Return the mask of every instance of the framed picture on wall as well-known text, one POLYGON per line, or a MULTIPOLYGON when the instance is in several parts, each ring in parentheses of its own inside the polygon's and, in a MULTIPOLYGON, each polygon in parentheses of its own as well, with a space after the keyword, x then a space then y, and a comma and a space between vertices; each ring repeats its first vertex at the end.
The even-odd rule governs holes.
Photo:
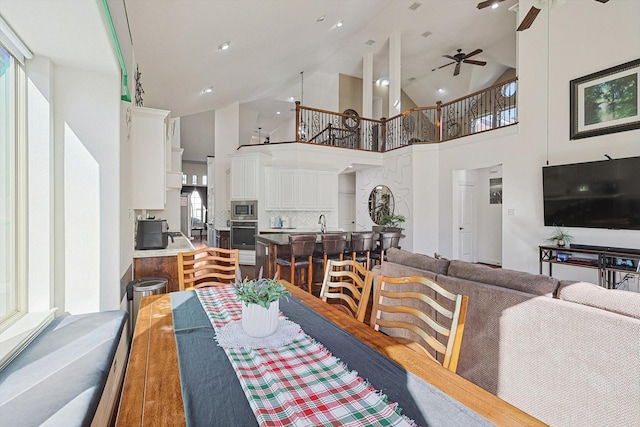
POLYGON ((640 71, 640 58, 632 61, 576 79, 570 81, 570 139, 578 139, 636 129, 640 129, 640 116, 638 86, 640 71))

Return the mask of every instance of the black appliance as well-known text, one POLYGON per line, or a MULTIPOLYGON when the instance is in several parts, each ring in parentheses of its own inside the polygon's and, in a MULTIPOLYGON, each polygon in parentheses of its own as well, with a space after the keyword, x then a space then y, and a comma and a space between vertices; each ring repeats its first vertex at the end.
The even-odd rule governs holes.
POLYGON ((255 235, 258 234, 257 227, 257 221, 231 221, 230 232, 230 245, 232 249, 251 250, 255 250, 255 235))
POLYGON ((164 249, 167 247, 169 238, 168 225, 166 220, 147 219, 145 220, 138 220, 137 224, 136 243, 136 250, 160 249, 164 249))
POLYGON ((582 163, 543 167, 544 224, 548 226, 554 225, 570 227, 580 227, 618 229, 640 230, 640 157, 623 158, 582 163))

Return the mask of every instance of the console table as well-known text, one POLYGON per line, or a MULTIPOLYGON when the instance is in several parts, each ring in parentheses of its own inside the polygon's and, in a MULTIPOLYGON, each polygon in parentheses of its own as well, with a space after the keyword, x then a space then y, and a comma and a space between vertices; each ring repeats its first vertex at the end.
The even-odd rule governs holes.
POLYGON ((598 271, 598 284, 609 289, 615 288, 617 274, 633 274, 640 277, 640 250, 636 249, 631 249, 595 246, 577 245, 564 247, 556 246, 539 246, 539 272, 543 275, 543 264, 547 263, 549 267, 548 274, 552 277, 552 268, 553 264, 561 264, 579 267, 597 269, 598 271))

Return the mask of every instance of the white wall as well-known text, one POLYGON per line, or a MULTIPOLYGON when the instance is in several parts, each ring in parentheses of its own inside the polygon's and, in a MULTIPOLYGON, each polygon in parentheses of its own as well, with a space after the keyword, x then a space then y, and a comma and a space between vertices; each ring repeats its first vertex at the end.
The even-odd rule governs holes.
POLYGON ((239 103, 236 102, 224 108, 216 110, 215 115, 215 151, 216 155, 214 160, 215 166, 215 183, 216 187, 215 198, 215 210, 214 217, 216 222, 216 226, 226 226, 226 220, 229 219, 230 198, 229 191, 229 178, 228 171, 230 168, 230 161, 229 154, 235 153, 238 147, 239 133, 239 103))
POLYGON ((64 162, 64 182, 56 181, 56 190, 63 190, 64 198, 63 212, 64 218, 65 277, 64 282, 56 284, 57 288, 64 287, 64 309, 72 314, 118 308, 120 299, 119 250, 120 209, 119 198, 120 157, 119 153, 120 121, 120 79, 118 75, 109 75, 55 66, 55 89, 54 114, 55 144, 63 148, 64 157, 55 160, 64 162))

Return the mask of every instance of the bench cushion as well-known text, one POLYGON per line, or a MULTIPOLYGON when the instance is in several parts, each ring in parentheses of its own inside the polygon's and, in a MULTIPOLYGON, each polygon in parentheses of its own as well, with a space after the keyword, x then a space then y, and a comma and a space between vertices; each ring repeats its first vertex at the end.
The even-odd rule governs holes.
POLYGON ((0 373, 0 418, 3 424, 27 426, 46 425, 81 426, 90 425, 99 403, 119 341, 128 317, 126 311, 107 311, 81 315, 73 315, 57 318, 24 350, 0 373))

